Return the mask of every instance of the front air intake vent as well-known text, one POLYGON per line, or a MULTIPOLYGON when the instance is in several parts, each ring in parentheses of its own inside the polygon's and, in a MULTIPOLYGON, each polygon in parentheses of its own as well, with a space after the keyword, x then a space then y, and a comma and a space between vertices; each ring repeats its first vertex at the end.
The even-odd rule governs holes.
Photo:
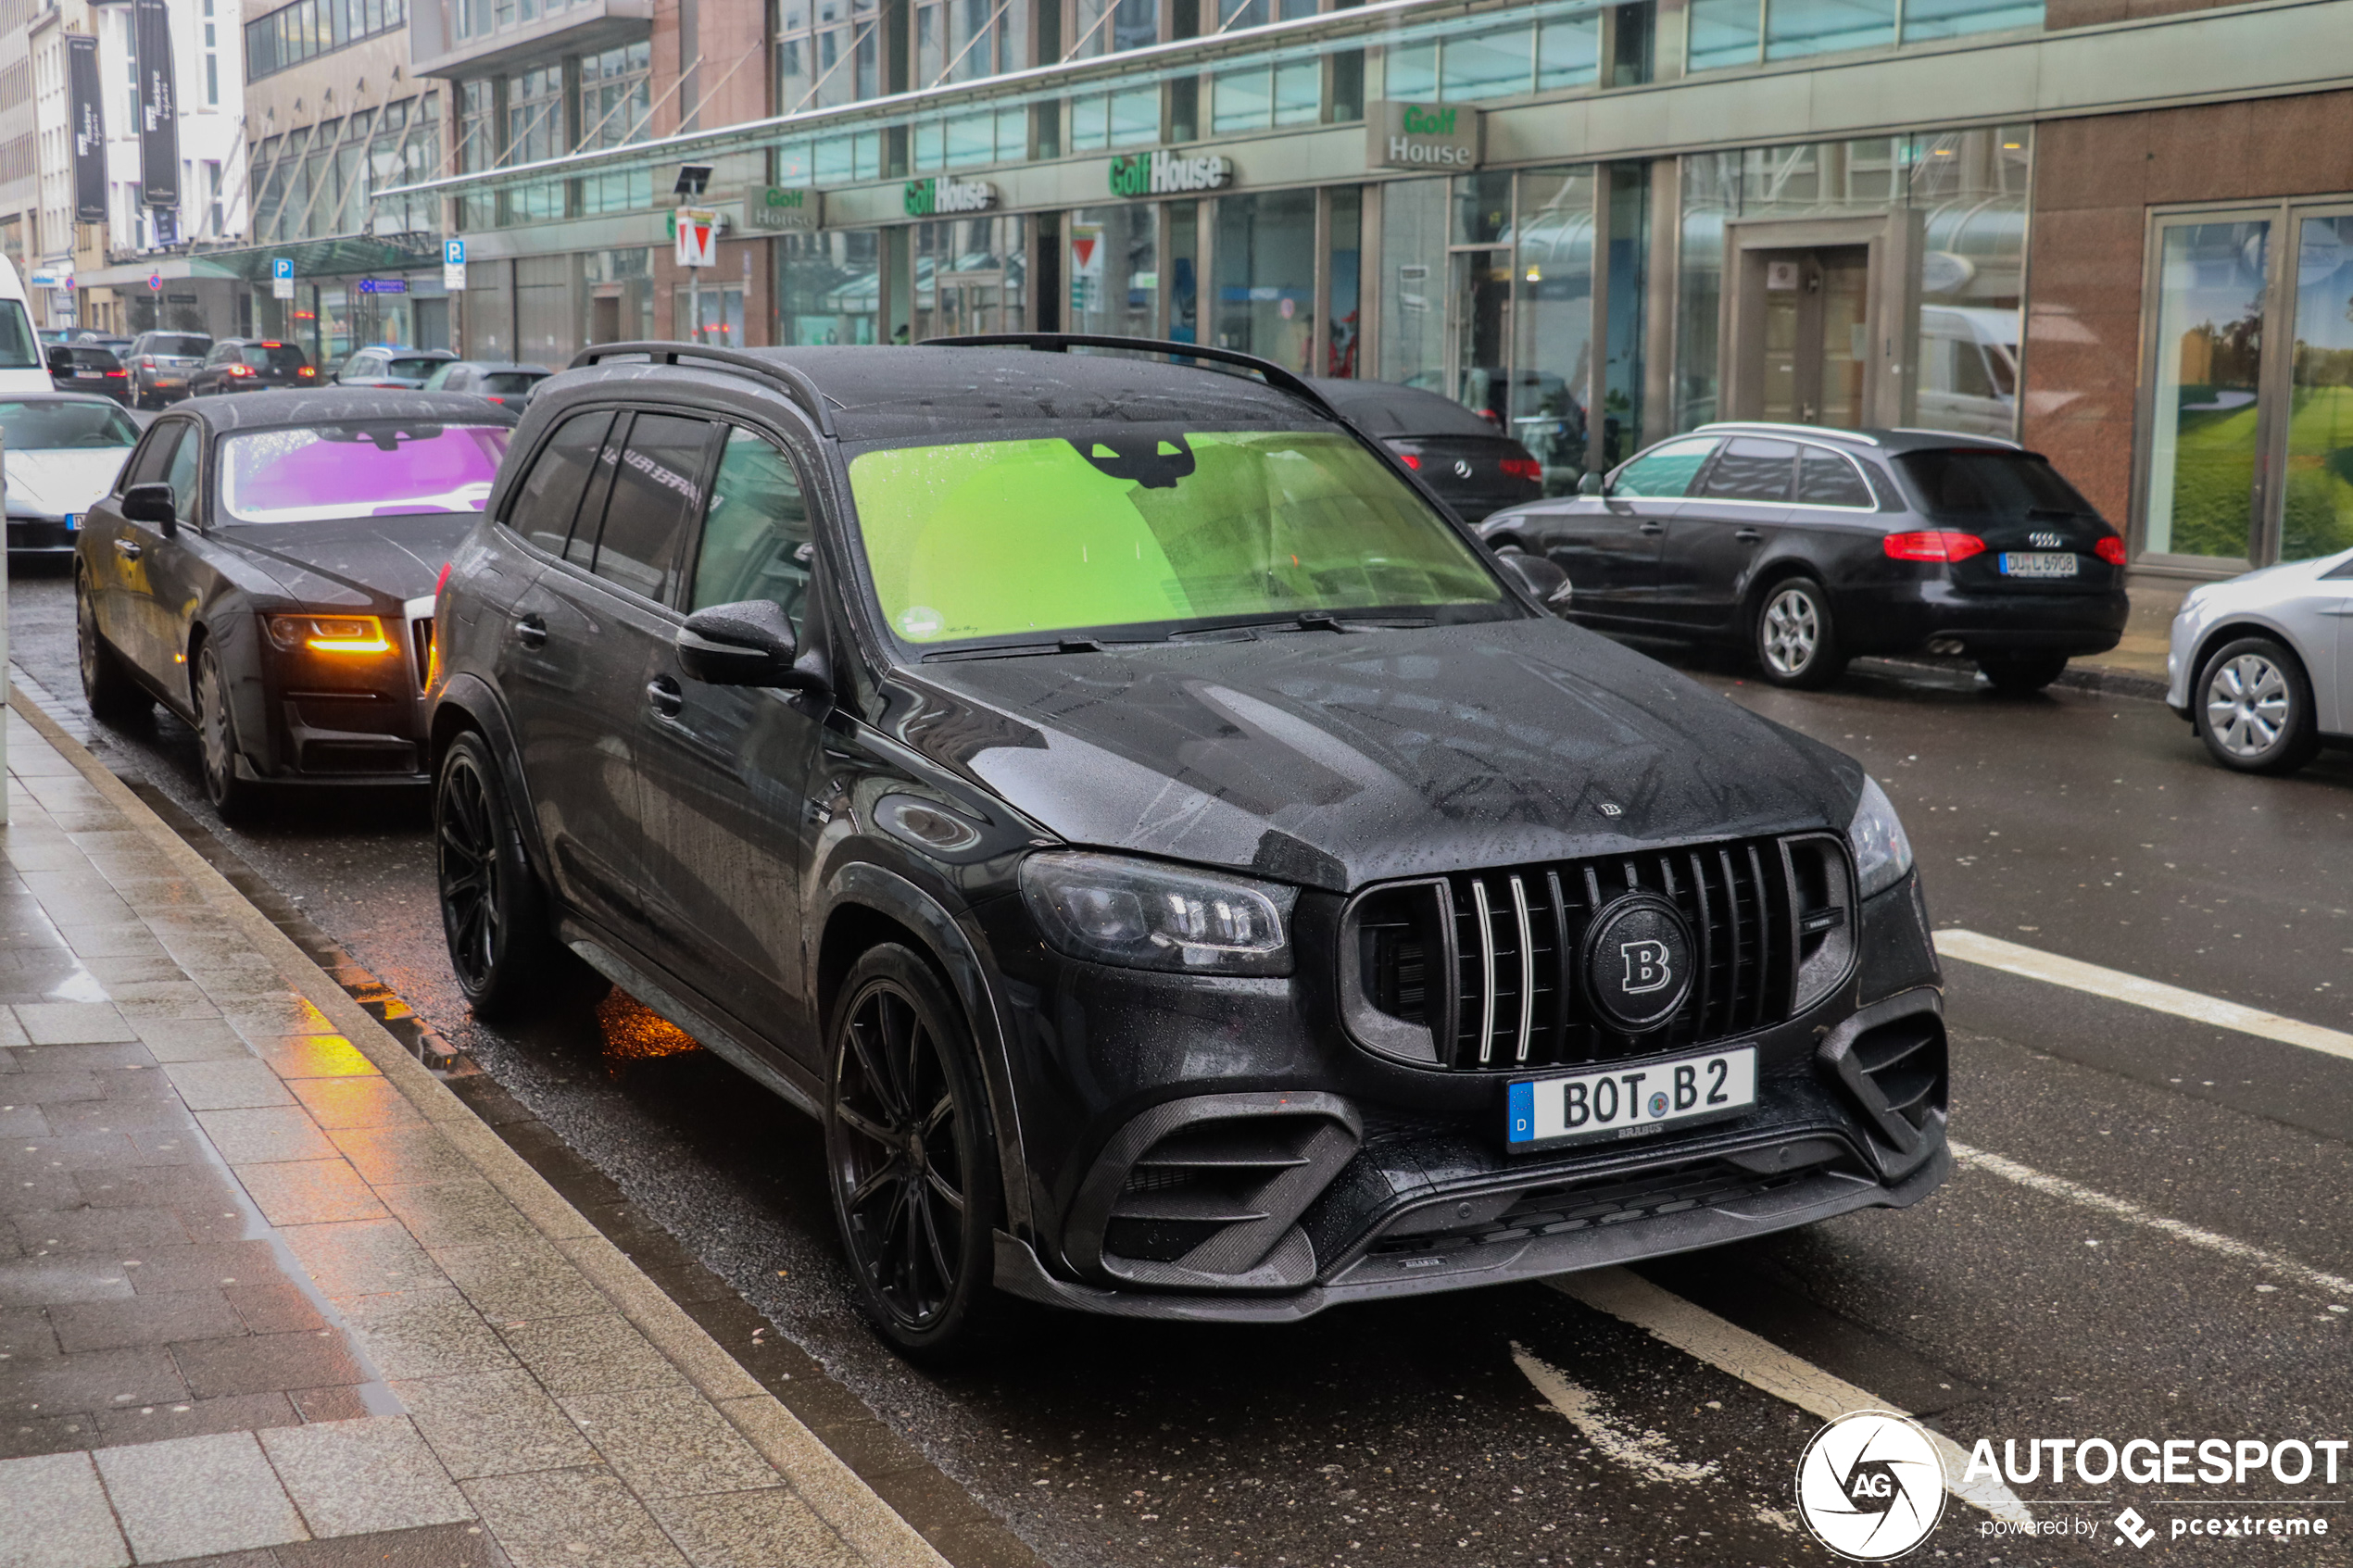
POLYGON ((1373 889, 1353 900, 1343 921, 1340 986, 1350 1031, 1367 1047, 1402 1060, 1461 1070, 1518 1071, 1672 1049, 1769 1027, 1822 1000, 1851 971, 1855 947, 1853 877, 1843 844, 1835 836, 1817 834, 1466 872, 1373 889))
POLYGON ((1945 1028, 1931 994, 1916 993, 1874 1005, 1831 1032, 1821 1047, 1818 1059, 1866 1114, 1883 1174, 1897 1175, 1919 1164, 1947 1120, 1949 1056, 1945 1028))
POLYGON ((1299 1288, 1314 1277, 1315 1255, 1296 1220, 1355 1152, 1360 1131, 1353 1111, 1331 1096, 1220 1095, 1175 1102, 1140 1115, 1114 1136, 1093 1168, 1073 1207, 1067 1250, 1077 1267, 1126 1282, 1165 1287, 1235 1289, 1299 1288))

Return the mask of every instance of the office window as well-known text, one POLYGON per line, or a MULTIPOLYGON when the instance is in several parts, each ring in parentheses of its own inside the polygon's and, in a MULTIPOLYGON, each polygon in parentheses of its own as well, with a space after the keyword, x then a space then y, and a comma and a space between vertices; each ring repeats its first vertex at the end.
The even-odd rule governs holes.
POLYGON ((218 107, 219 101, 218 56, 208 53, 205 57, 207 101, 208 107, 218 107))
POLYGON ((880 84, 879 10, 875 0, 775 0, 777 103, 784 113, 845 105, 879 95, 880 84))
MULTIPOLYGON (((650 117, 650 44, 641 41, 580 58, 579 143, 585 149, 615 146, 645 138, 650 117)), ((651 174, 638 170, 587 176, 579 182, 580 211, 585 214, 641 208, 652 203, 651 174)))
POLYGON ((926 87, 947 82, 974 81, 1023 68, 1026 62, 1026 9, 1018 5, 1000 7, 999 0, 920 0, 914 13, 916 87, 926 87))

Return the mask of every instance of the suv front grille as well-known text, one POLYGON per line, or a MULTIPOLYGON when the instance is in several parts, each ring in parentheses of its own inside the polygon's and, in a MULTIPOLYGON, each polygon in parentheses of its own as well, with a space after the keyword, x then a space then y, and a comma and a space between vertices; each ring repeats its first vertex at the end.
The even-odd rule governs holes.
POLYGON ((1806 834, 1469 872, 1375 889, 1353 901, 1344 920, 1342 997, 1353 1034, 1383 1055, 1455 1069, 1512 1071, 1646 1054, 1767 1028, 1818 999, 1844 973, 1852 947, 1852 882, 1842 845, 1827 834, 1806 834), (1693 984, 1673 1014, 1649 1028, 1629 1031, 1611 1022, 1581 994, 1580 948, 1594 914, 1629 892, 1661 896, 1681 915, 1692 943, 1693 984))

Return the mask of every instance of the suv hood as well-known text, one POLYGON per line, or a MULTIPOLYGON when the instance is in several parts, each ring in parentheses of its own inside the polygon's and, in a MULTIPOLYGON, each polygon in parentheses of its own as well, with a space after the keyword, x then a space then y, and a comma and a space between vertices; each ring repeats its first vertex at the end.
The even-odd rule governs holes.
POLYGON ((1862 768, 1843 754, 1746 711, 1652 659, 1560 621, 1532 620, 1409 631, 1282 633, 1253 642, 1164 645, 1113 652, 940 662, 905 671, 892 704, 900 740, 975 782, 1066 841, 1246 871, 1338 892, 1396 876, 1594 856, 1637 847, 1846 824, 1861 788, 1862 768))
POLYGON ((444 565, 453 558, 459 544, 479 521, 478 513, 452 512, 311 522, 234 525, 220 532, 275 578, 289 597, 320 608, 355 603, 354 595, 372 605, 431 595, 444 565))

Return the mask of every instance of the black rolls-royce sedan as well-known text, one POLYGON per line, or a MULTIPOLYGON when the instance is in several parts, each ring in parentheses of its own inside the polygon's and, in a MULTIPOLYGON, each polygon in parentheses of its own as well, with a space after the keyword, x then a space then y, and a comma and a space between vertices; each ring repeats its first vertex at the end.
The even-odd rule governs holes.
POLYGON ((76 613, 81 675, 92 712, 102 719, 132 715, 159 701, 198 729, 207 794, 226 817, 248 809, 267 784, 422 783, 423 692, 431 671, 433 594, 438 576, 479 516, 502 457, 514 417, 478 398, 412 392, 324 389, 182 402, 155 420, 123 465, 111 491, 90 506, 75 536, 76 613))
POLYGON ((2007 442, 1934 432, 1720 423, 1655 445, 1605 475, 1588 475, 1579 496, 1528 504, 1490 516, 1475 530, 1496 549, 1544 555, 1568 573, 1567 617, 1598 627, 1747 646, 1768 683, 1798 688, 1824 685, 1856 655, 1924 653, 1971 658, 1997 690, 2038 691, 2058 677, 2070 659, 2113 648, 2125 626, 2124 546, 2119 534, 2045 458, 2007 442))

